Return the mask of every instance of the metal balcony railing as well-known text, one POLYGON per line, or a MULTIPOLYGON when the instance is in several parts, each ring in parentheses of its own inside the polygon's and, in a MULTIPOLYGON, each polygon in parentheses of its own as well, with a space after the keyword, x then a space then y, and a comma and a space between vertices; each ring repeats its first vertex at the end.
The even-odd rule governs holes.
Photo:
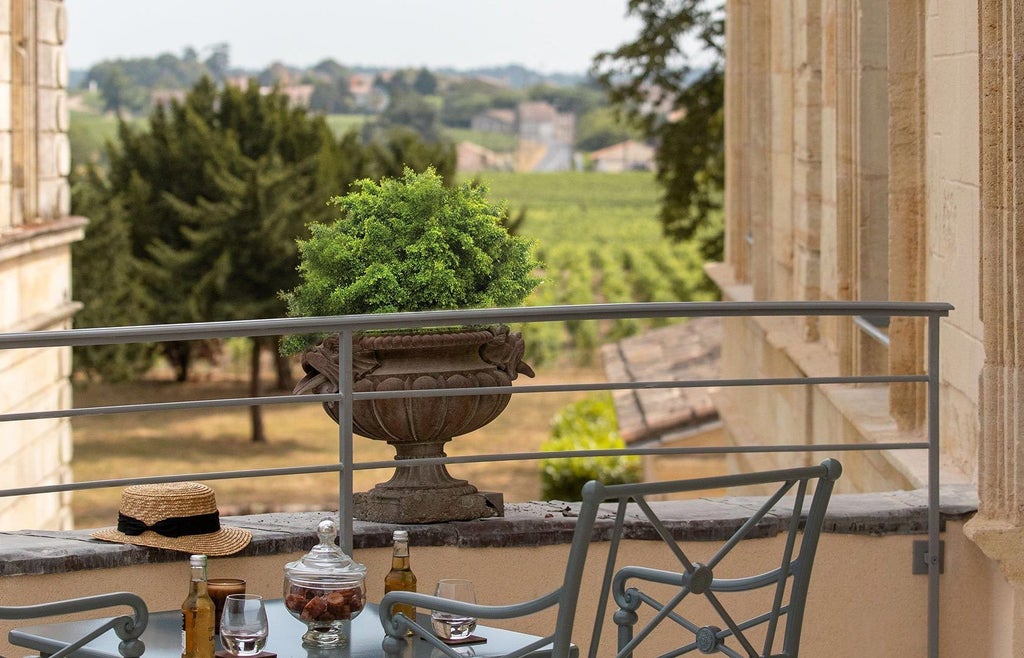
POLYGON ((463 388, 362 392, 353 391, 351 371, 353 334, 363 331, 465 325, 479 325, 636 318, 748 317, 780 316, 915 317, 927 318, 927 359, 922 374, 734 379, 613 382, 535 385, 515 384, 512 394, 666 388, 772 386, 917 382, 927 386, 926 440, 871 443, 843 443, 722 446, 493 454, 403 460, 403 465, 493 462, 588 456, 642 455, 680 455, 742 453, 926 450, 928 455, 928 656, 938 658, 939 612, 939 325, 953 307, 944 303, 859 302, 712 302, 708 303, 635 303, 440 311, 349 316, 232 321, 0 334, 0 351, 11 350, 297 334, 338 334, 340 391, 336 394, 283 395, 0 413, 0 423, 31 420, 188 409, 324 402, 333 402, 339 405, 338 462, 300 467, 251 469, 115 479, 0 489, 0 497, 20 496, 148 483, 245 478, 329 472, 339 473, 339 516, 343 549, 352 553, 353 471, 395 467, 395 461, 354 462, 353 455, 352 405, 354 400, 394 397, 456 396, 510 392, 507 387, 463 388))

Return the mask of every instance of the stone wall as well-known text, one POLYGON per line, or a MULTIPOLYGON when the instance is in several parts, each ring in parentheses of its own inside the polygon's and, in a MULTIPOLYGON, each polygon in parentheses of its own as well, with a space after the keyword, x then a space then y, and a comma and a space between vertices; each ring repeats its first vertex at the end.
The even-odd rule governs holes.
MULTIPOLYGON (((75 308, 70 283, 70 245, 83 237, 84 220, 70 217, 70 197, 67 179, 70 169, 67 93, 68 71, 64 50, 67 28, 65 5, 61 0, 0 0, 0 331, 14 332, 69 328, 75 308)), ((4 422, 0 428, 0 477, 11 487, 69 482, 72 447, 69 422, 59 420, 4 422)), ((0 414, 70 407, 70 349, 16 350, 0 353, 0 414)), ((11 529, 30 527, 57 529, 71 527, 70 494, 0 499, 0 528, 11 529)))
MULTIPOLYGON (((737 0, 727 2, 727 124, 726 263, 708 268, 728 299, 949 301, 957 308, 942 326, 942 437, 948 477, 960 482, 977 477, 978 379, 984 358, 979 310, 979 125, 977 104, 963 101, 978 98, 978 33, 963 26, 976 24, 977 5, 967 0, 887 2, 883 0, 836 0, 769 3, 737 0)), ((822 374, 920 373, 925 366, 925 329, 921 320, 894 319, 887 328, 890 346, 881 344, 847 318, 798 320, 731 320, 726 323, 724 376, 773 377, 815 372, 822 374)), ((829 431, 833 440, 869 441, 923 436, 925 387, 902 383, 881 394, 868 388, 839 395, 802 391, 723 391, 718 398, 727 427, 737 444, 773 441, 813 443, 829 431)), ((862 475, 853 470, 846 486, 861 490, 877 486, 899 488, 920 483, 921 467, 905 454, 886 454, 862 475)), ((743 466, 757 467, 758 458, 747 458, 743 466)))
MULTIPOLYGON (((940 425, 943 482, 961 480, 977 487, 981 508, 964 533, 988 558, 1006 599, 999 628, 999 650, 978 655, 1024 655, 1024 463, 1020 448, 1024 435, 1024 222, 1021 217, 1024 92, 1020 85, 1024 55, 1024 0, 836 0, 759 3, 754 0, 727 1, 726 259, 709 269, 728 299, 872 299, 948 301, 956 308, 940 325, 940 425)), ((726 324, 722 376, 776 376, 795 369, 809 373, 831 362, 840 373, 858 374, 883 365, 896 374, 922 370, 926 338, 921 321, 909 320, 889 324, 887 349, 844 320, 801 325, 753 320, 726 324)), ((745 444, 774 433, 792 432, 796 441, 813 441, 818 429, 861 442, 922 436, 925 407, 921 387, 906 383, 881 393, 866 387, 818 391, 808 397, 807 407, 771 408, 771 402, 724 391, 721 413, 733 441, 745 444)), ((923 461, 903 453, 846 465, 846 487, 913 486, 924 474, 923 461)))

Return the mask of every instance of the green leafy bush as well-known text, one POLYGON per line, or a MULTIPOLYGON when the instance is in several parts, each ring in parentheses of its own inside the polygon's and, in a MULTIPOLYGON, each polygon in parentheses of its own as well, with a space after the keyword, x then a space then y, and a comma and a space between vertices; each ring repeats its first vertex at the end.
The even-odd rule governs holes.
MULTIPOLYGON (((354 192, 331 200, 341 211, 341 217, 329 224, 311 224, 309 240, 299 240, 300 282, 292 291, 283 293, 291 317, 511 306, 520 305, 541 281, 533 274, 538 265, 529 240, 509 234, 502 224, 506 206, 486 200, 487 187, 469 183, 449 188, 431 167, 419 175, 407 167, 402 178, 358 181, 354 192)), ((283 350, 288 354, 300 351, 310 343, 304 336, 286 339, 283 350)))
MULTIPOLYGON (((625 448, 625 444, 618 432, 618 426, 611 395, 606 393, 590 396, 566 407, 553 420, 550 438, 540 448, 544 451, 619 449, 625 448)), ((641 478, 641 465, 639 457, 634 456, 622 457, 593 457, 552 458, 540 461, 542 499, 571 501, 580 500, 582 486, 592 478, 607 484, 638 482, 641 478)))

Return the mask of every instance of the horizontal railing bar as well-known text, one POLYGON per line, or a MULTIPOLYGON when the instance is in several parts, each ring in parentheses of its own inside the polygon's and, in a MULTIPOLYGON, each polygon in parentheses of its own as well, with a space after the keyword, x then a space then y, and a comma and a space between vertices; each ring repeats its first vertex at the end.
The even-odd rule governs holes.
POLYGON ((947 316, 953 308, 951 304, 931 302, 884 302, 795 301, 791 302, 650 302, 446 310, 303 318, 281 318, 172 324, 12 333, 0 335, 0 349, 6 349, 171 341, 292 334, 338 333, 342 328, 354 331, 481 324, 613 319, 617 318, 806 316, 811 315, 847 316, 866 315, 900 317, 947 316))
POLYGON ((190 481, 236 479, 251 477, 266 477, 337 472, 343 469, 344 465, 336 463, 298 467, 287 467, 196 473, 172 475, 144 476, 78 482, 50 485, 42 485, 0 490, 0 498, 14 496, 127 486, 139 484, 157 484, 190 481))
MULTIPOLYGON (((399 465, 394 459, 362 462, 351 465, 353 471, 424 465, 484 463, 584 457, 610 457, 660 455, 678 455, 794 452, 864 451, 928 449, 929 443, 922 441, 862 444, 833 444, 801 445, 789 444, 762 446, 712 446, 578 450, 415 458, 403 459, 399 465)), ((148 476, 90 481, 0 490, 0 498, 14 496, 136 485, 201 480, 218 480, 335 472, 344 471, 345 465, 337 463, 307 466, 207 472, 164 476, 148 476)))
MULTIPOLYGON (((473 387, 438 389, 371 391, 353 393, 354 400, 467 396, 590 391, 639 390, 665 388, 691 388, 841 384, 927 382, 928 375, 875 375, 871 376, 800 377, 789 378, 681 380, 658 380, 643 382, 605 382, 562 384, 473 387)), ((340 401, 340 395, 336 393, 229 398, 85 407, 71 409, 0 414, 0 422, 166 411, 207 408, 260 406, 340 401)))
POLYGON ((308 394, 299 396, 291 395, 282 395, 259 397, 220 398, 201 400, 195 400, 84 407, 61 410, 0 414, 0 422, 75 417, 183 410, 234 407, 267 406, 286 404, 308 403, 337 401, 338 394, 308 394))
MULTIPOLYGON (((678 380, 656 380, 644 382, 603 382, 541 385, 519 384, 511 387, 511 392, 516 394, 584 391, 637 390, 664 388, 706 388, 717 387, 770 386, 877 383, 927 382, 927 375, 880 375, 874 376, 800 377, 790 378, 736 379, 678 380)), ((444 389, 392 390, 384 391, 364 391, 353 394, 353 399, 383 399, 483 395, 509 393, 509 387, 491 386, 475 388, 471 387, 444 389)))
MULTIPOLYGON (((923 441, 861 444, 783 445, 771 446, 718 446, 659 448, 574 450, 564 451, 547 451, 523 453, 418 458, 402 459, 401 466, 452 464, 485 463, 511 461, 526 461, 559 458, 651 456, 662 455, 738 454, 783 452, 788 453, 802 452, 908 450, 928 449, 928 443, 923 441)), ((396 467, 395 460, 359 462, 353 465, 353 471, 396 467)))

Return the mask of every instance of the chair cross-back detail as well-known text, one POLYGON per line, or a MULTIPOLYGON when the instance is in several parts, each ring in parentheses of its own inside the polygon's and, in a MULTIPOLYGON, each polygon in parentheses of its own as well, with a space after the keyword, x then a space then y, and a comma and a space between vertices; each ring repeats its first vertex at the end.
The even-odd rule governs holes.
MULTIPOLYGON (((598 483, 588 484, 584 498, 617 502, 613 538, 603 583, 618 607, 612 616, 618 628, 617 657, 628 657, 662 624, 673 623, 679 626, 680 645, 662 656, 678 656, 690 653, 722 654, 735 658, 791 658, 797 656, 811 571, 829 498, 842 469, 838 461, 830 459, 815 467, 803 468, 662 483, 602 486, 598 483), (669 493, 735 487, 750 485, 775 485, 775 490, 705 562, 690 560, 648 502, 649 497, 669 493), (715 569, 769 514, 779 515, 775 507, 788 494, 794 494, 783 547, 775 569, 739 578, 718 578, 715 569), (632 503, 670 550, 678 564, 674 569, 626 566, 613 571, 626 508, 632 503), (770 607, 760 615, 738 622, 729 611, 720 594, 748 591, 773 587, 770 607), (693 597, 703 597, 717 618, 716 623, 698 623, 681 612, 684 602, 693 597), (640 588, 647 582, 667 586, 658 591, 662 599, 640 588), (639 608, 647 607, 652 616, 637 630, 639 608), (815 483, 805 522, 801 523, 810 483, 815 483), (774 651, 780 623, 784 624, 781 649, 774 651), (802 524, 802 537, 797 547, 802 524), (759 641, 750 636, 756 633, 759 641)), ((590 656, 597 656, 600 626, 598 622, 592 638, 590 656)), ((608 592, 603 590, 597 620, 603 618, 608 592)))
POLYGON ((675 481, 606 486, 594 480, 583 486, 581 505, 561 585, 548 593, 528 601, 506 605, 469 604, 412 592, 390 592, 383 597, 378 613, 386 634, 382 647, 387 657, 402 655, 407 630, 431 644, 442 655, 459 658, 460 654, 434 636, 432 630, 392 610, 398 604, 413 605, 423 611, 435 610, 486 619, 510 619, 527 616, 553 607, 558 609, 554 631, 504 657, 520 658, 549 645, 551 658, 571 658, 577 651, 571 640, 583 573, 599 512, 608 501, 617 502, 589 653, 592 658, 598 656, 601 631, 605 624, 608 602, 613 597, 619 608, 612 614, 618 629, 618 657, 630 657, 659 624, 671 621, 685 630, 683 644, 662 656, 667 658, 691 652, 718 653, 737 658, 792 658, 797 656, 805 602, 814 557, 831 491, 842 470, 838 461, 827 459, 817 466, 675 481), (689 560, 648 500, 652 497, 684 492, 775 484, 777 488, 706 563, 689 560), (795 493, 782 556, 778 568, 743 578, 722 579, 714 576, 715 567, 769 514, 781 515, 775 507, 791 490, 795 493), (616 566, 617 556, 626 523, 626 509, 640 509, 643 520, 670 549, 680 567, 674 570, 637 566, 616 566), (723 605, 718 594, 772 587, 776 588, 769 611, 744 621, 736 621, 723 605), (724 626, 694 623, 675 610, 687 596, 705 596, 724 626), (664 604, 638 587, 642 581, 677 587, 676 593, 664 604), (638 630, 634 630, 641 605, 653 609, 654 617, 638 630), (778 627, 782 617, 785 625, 781 652, 771 653, 778 627), (763 627, 763 649, 759 651, 748 636, 757 627, 763 627), (815 486, 805 519, 801 525, 805 501, 811 482, 815 486), (795 551, 802 524, 799 552, 795 551))

